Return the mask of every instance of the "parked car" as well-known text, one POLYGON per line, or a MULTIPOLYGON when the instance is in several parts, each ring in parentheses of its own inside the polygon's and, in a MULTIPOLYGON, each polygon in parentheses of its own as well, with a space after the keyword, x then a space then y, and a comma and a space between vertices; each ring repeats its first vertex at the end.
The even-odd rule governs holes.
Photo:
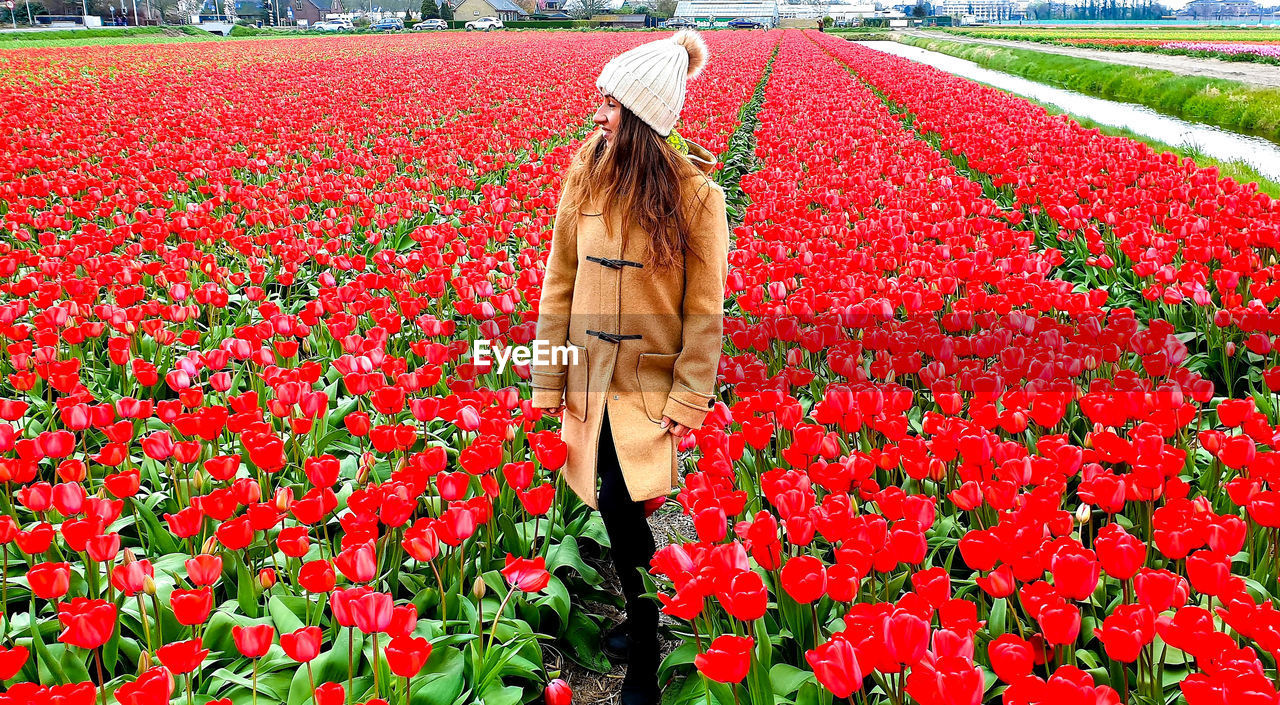
POLYGON ((349 20, 329 20, 318 22, 312 28, 319 31, 349 31, 354 29, 354 26, 349 20))
POLYGON ((404 25, 403 20, 396 18, 385 18, 373 23, 369 28, 374 31, 400 31, 404 29, 404 25))
POLYGON ((727 26, 732 29, 760 29, 764 28, 764 24, 754 20, 746 18, 735 18, 727 23, 727 26))
POLYGON ((446 21, 442 19, 426 19, 412 26, 414 31, 444 30, 448 29, 448 25, 446 21))
POLYGON ((693 21, 685 18, 671 18, 666 20, 663 26, 668 29, 689 29, 696 28, 697 24, 693 21))
POLYGON ((503 21, 496 17, 482 17, 475 20, 465 23, 465 29, 469 31, 471 30, 488 31, 495 29, 500 29, 504 28, 503 21))

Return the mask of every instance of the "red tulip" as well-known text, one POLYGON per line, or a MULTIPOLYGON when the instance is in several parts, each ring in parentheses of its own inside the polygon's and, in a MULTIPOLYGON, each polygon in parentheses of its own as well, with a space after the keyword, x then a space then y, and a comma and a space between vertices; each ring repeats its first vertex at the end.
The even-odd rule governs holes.
POLYGON ((146 580, 154 578, 154 569, 149 560, 144 559, 125 563, 114 568, 111 573, 111 582, 114 587, 126 595, 131 596, 143 591, 146 586, 146 580))
POLYGON ((320 628, 315 626, 306 626, 289 633, 281 633, 280 638, 280 645, 288 656, 295 661, 302 663, 312 661, 319 655, 323 638, 323 634, 320 628))
POLYGON ((393 607, 391 623, 388 627, 387 632, 391 637, 412 635, 417 626, 418 616, 417 607, 411 603, 393 607))
POLYGON ((122 499, 135 496, 141 487, 141 475, 138 469, 130 470, 111 474, 105 477, 103 483, 107 490, 114 496, 122 499))
POLYGON ((93 537, 86 542, 86 551, 91 559, 100 563, 114 560, 119 553, 121 546, 120 534, 113 532, 112 533, 93 537))
POLYGON ((253 659, 260 658, 268 652, 275 635, 275 628, 269 625, 253 625, 246 627, 237 625, 232 628, 232 636, 237 649, 243 656, 253 659))
POLYGON ((309 550, 309 539, 307 527, 300 526, 287 528, 280 531, 277 537, 277 544, 282 552, 286 555, 295 558, 303 558, 309 550))
POLYGON ((864 674, 853 642, 842 633, 836 633, 830 639, 812 650, 806 652, 806 660, 813 670, 818 682, 838 698, 847 698, 861 688, 864 674))
POLYGON ((1092 551, 1078 547, 1074 544, 1067 544, 1056 552, 1050 562, 1054 580, 1054 587, 1064 598, 1072 600, 1086 600, 1091 596, 1097 585, 1100 575, 1101 566, 1092 551))
POLYGON ((356 626, 354 614, 355 610, 354 605, 359 598, 374 592, 367 586, 358 586, 342 590, 334 590, 330 595, 329 603, 335 620, 340 626, 353 628, 356 626))
POLYGON ((1124 581, 1132 578, 1145 563, 1146 555, 1146 546, 1142 541, 1126 532, 1119 524, 1111 523, 1101 529, 1096 539, 1097 554, 1103 569, 1113 578, 1124 581))
POLYGON ((822 561, 812 556, 800 555, 787 560, 783 565, 781 571, 782 586, 789 596, 800 604, 808 604, 821 598, 826 593, 826 574, 822 561))
POLYGON ((719 594, 721 604, 729 615, 743 622, 750 622, 763 616, 768 609, 768 592, 759 574, 753 571, 743 571, 729 580, 725 590, 719 594))
POLYGON ((932 568, 927 570, 917 571, 911 576, 911 583, 916 593, 921 595, 925 601, 936 609, 951 598, 951 590, 949 576, 943 568, 932 568))
POLYGON ((42 563, 32 566, 28 571, 27 576, 31 590, 36 596, 46 600, 54 600, 60 598, 68 592, 70 581, 70 567, 68 563, 42 563))
POLYGON ((402 545, 407 553, 416 560, 426 562, 433 560, 439 553, 439 541, 434 529, 428 525, 419 523, 406 530, 402 545))
POLYGON ((222 557, 205 554, 201 554, 185 561, 185 565, 190 581, 196 586, 212 586, 220 579, 222 572, 222 557))
POLYGON ((17 532, 14 540, 21 551, 33 556, 45 553, 51 545, 54 537, 54 527, 44 521, 29 530, 17 532))
POLYGON ((299 568, 298 582, 304 589, 313 594, 326 593, 333 589, 336 582, 336 574, 331 564, 324 560, 315 560, 304 564, 299 568))
POLYGON ((372 543, 365 543, 342 550, 334 559, 334 565, 348 580, 358 583, 365 583, 374 579, 377 575, 377 564, 375 558, 374 547, 372 543))
POLYGON ((346 697, 344 687, 338 683, 325 683, 316 687, 315 692, 315 705, 344 705, 346 701, 346 697))
POLYGON ((546 705, 572 705, 572 691, 567 683, 559 677, 550 681, 544 690, 543 699, 546 705))
POLYGON ((1006 564, 998 567, 987 576, 974 578, 977 585, 985 592, 993 598, 999 598, 1008 597, 1014 590, 1013 570, 1006 564))
POLYGON ((1149 606, 1157 613, 1173 607, 1180 607, 1186 603, 1189 590, 1185 579, 1167 570, 1142 569, 1134 578, 1134 589, 1139 601, 1149 606))
POLYGON ((29 655, 28 647, 21 645, 15 645, 7 648, 0 646, 0 681, 5 681, 13 678, 27 662, 29 655))
POLYGON ((751 665, 751 652, 755 643, 753 638, 725 634, 712 641, 705 652, 696 655, 694 662, 698 671, 711 680, 722 683, 738 683, 746 677, 751 665))
POLYGON ((432 650, 432 645, 426 638, 417 638, 401 635, 393 638, 384 651, 388 666, 393 673, 404 678, 412 678, 417 675, 429 658, 432 650))
POLYGON ((509 553, 506 558, 506 564, 501 573, 512 587, 527 592, 539 592, 546 588, 550 580, 550 574, 545 568, 545 559, 540 556, 534 559, 517 558, 509 553))
POLYGON ((59 642, 86 649, 93 649, 105 644, 114 631, 117 609, 115 605, 104 600, 94 600, 78 597, 70 601, 58 604, 58 618, 64 628, 58 636, 59 642))
POLYGON ((1031 673, 1035 662, 1032 646, 1024 640, 1015 635, 1006 634, 996 638, 988 646, 988 655, 991 668, 999 679, 1007 683, 1012 683, 1031 673))
POLYGON ((1121 604, 1103 620, 1102 627, 1095 630, 1098 637, 1103 644, 1108 657, 1118 661, 1129 663, 1137 660, 1141 649, 1153 640, 1155 633, 1154 611, 1146 605, 1135 605, 1121 604))
POLYGON ((185 674, 197 670, 211 651, 203 648, 202 639, 193 639, 191 640, 169 643, 157 649, 156 655, 162 665, 175 674, 185 674))
POLYGON ((532 445, 535 456, 540 464, 547 469, 554 472, 560 469, 567 462, 568 446, 559 436, 541 438, 540 442, 532 445))
POLYGON ((1056 645, 1067 644, 1074 642, 1079 632, 1081 624, 1081 615, 1079 609, 1069 604, 1047 606, 1038 613, 1037 618, 1040 624, 1045 639, 1048 643, 1056 645))
POLYGON ((148 670, 138 676, 136 680, 130 683, 124 683, 117 688, 114 695, 120 705, 167 705, 174 688, 173 677, 165 667, 156 667, 148 670))
POLYGON ((393 601, 390 594, 370 591, 351 600, 350 605, 350 613, 356 627, 365 634, 381 633, 386 631, 390 625, 393 615, 393 601))
POLYGON ((181 624, 190 626, 202 624, 207 620, 212 608, 213 598, 211 587, 205 587, 191 590, 175 589, 171 593, 170 606, 177 621, 181 624))
POLYGON ((247 515, 222 522, 215 531, 215 535, 220 543, 229 550, 238 551, 248 546, 253 541, 254 530, 247 515))
POLYGON ((1192 587, 1198 592, 1205 595, 1218 596, 1225 591, 1232 577, 1229 557, 1222 554, 1216 554, 1212 550, 1207 549, 1197 551, 1187 556, 1185 566, 1188 578, 1192 587))
POLYGON ((197 507, 187 507, 174 514, 165 513, 163 517, 168 525, 171 533, 178 538, 189 538, 199 533, 203 527, 205 517, 197 507))
POLYGON ((914 664, 923 657, 930 641, 930 630, 929 623, 920 617, 903 609, 898 609, 886 616, 882 627, 885 640, 885 653, 887 657, 901 664, 914 664))

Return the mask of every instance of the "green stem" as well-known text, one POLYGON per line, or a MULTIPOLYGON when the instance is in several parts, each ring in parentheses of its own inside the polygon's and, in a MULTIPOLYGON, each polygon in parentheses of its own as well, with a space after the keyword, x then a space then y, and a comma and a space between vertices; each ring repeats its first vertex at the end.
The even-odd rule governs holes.
POLYGON ((447 606, 447 595, 445 587, 437 568, 434 564, 434 560, 428 561, 428 563, 437 580, 441 598, 442 622, 442 631, 446 634, 448 633, 447 606))
POLYGON ((101 655, 101 647, 94 650, 97 671, 99 679, 99 685, 98 687, 102 705, 106 705, 106 681, 104 677, 101 655))
POLYGON ((486 653, 490 647, 495 637, 497 628, 502 615, 509 600, 515 592, 515 588, 513 586, 504 598, 494 617, 494 624, 485 648, 486 653))
POLYGON ((376 630, 373 634, 373 667, 375 686, 375 698, 380 698, 380 686, 379 663, 378 654, 379 650, 378 633, 376 630))
POLYGON ((158 595, 152 594, 152 600, 155 614, 157 641, 157 649, 163 647, 164 643, 160 604, 158 600, 158 595))
POLYGON ((311 663, 308 661, 306 665, 307 667, 308 680, 313 696, 313 704, 316 700, 316 689, 314 681, 311 663))

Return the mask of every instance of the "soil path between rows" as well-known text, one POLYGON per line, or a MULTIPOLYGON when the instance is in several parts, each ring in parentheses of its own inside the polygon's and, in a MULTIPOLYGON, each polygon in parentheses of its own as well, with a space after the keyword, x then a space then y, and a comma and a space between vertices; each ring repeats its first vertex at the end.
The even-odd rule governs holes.
POLYGON ((1178 74, 1230 80, 1264 86, 1280 87, 1280 66, 1267 64, 1225 61, 1212 59, 1144 52, 1116 51, 1059 46, 1036 42, 988 39, 945 33, 914 30, 903 30, 902 34, 923 38, 1028 50, 1100 61, 1170 71, 1178 74))

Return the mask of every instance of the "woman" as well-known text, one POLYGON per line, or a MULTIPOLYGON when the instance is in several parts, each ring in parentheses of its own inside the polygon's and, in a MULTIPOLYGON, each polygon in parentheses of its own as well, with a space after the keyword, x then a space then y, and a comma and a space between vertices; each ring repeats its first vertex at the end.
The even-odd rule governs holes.
POLYGON ((672 134, 685 98, 686 81, 701 72, 708 50, 697 32, 682 31, 670 38, 645 44, 611 59, 596 81, 603 99, 594 118, 599 129, 582 145, 565 175, 538 306, 537 340, 554 347, 568 345, 574 358, 532 366, 533 406, 562 415, 562 435, 569 449, 563 476, 575 493, 602 513, 626 604, 627 620, 605 643, 629 662, 620 701, 625 705, 658 704, 658 604, 645 594, 640 570, 648 570, 655 544, 647 521, 646 502, 669 494, 678 481, 676 450, 680 438, 701 425, 714 404, 715 382, 721 348, 723 301, 727 272, 728 227, 723 190, 706 176, 715 160, 707 151, 672 134))

